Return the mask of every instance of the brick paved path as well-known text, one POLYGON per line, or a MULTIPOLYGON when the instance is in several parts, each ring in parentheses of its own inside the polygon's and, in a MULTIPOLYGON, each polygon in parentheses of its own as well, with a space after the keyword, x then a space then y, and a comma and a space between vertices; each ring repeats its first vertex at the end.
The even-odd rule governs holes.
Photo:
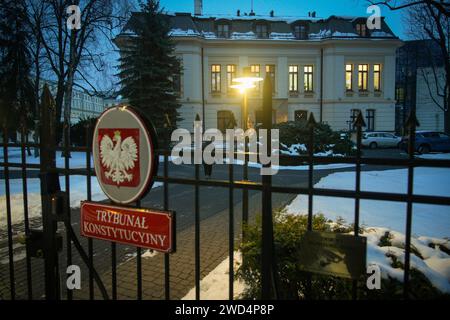
MULTIPOLYGON (((228 256, 228 246, 229 210, 225 209, 214 215, 202 220, 200 224, 200 271, 202 279, 228 256)), ((195 284, 194 225, 177 232, 177 252, 170 255, 170 299, 178 299, 184 297, 195 284)), ((164 254, 159 253, 149 254, 150 252, 143 250, 142 265, 142 277, 143 299, 164 299, 165 295, 164 287, 164 254)), ((118 256, 124 256, 122 260, 118 259, 117 276, 117 289, 118 299, 137 299, 137 282, 136 253, 135 249, 127 246, 117 245, 118 256)), ((111 298, 111 280, 110 261, 95 259, 98 250, 110 250, 109 244, 102 241, 94 241, 94 265, 98 271, 111 298), (105 265, 109 270, 105 271, 105 265)), ((15 258, 16 295, 17 299, 27 299, 26 274, 26 266, 25 259, 20 259, 20 254, 15 258)), ((42 298, 44 292, 43 261, 38 259, 31 259, 32 263, 33 295, 34 299, 42 298)), ((9 277, 7 260, 2 261, 0 268, 0 299, 9 299, 9 277)), ((89 299, 88 270, 84 263, 79 263, 82 271, 82 289, 74 292, 74 299, 89 299)), ((237 202, 234 207, 235 241, 237 247, 241 233, 242 202, 237 202)), ((261 210, 261 194, 257 193, 249 198, 249 212, 250 222, 261 210)), ((273 194, 274 208, 283 206, 293 199, 294 195, 273 194)), ((66 266, 65 250, 60 256, 60 266, 66 266)), ((103 299, 96 285, 94 284, 95 299, 103 299)), ((74 263, 80 260, 78 253, 73 248, 72 253, 74 263)), ((87 246, 86 239, 81 238, 82 245, 86 250, 87 246)), ((64 273, 60 276, 62 285, 66 278, 64 273)), ((61 296, 66 297, 66 293, 64 289, 61 296)), ((34 225, 38 225, 41 221, 35 221, 34 225)), ((60 226, 63 235, 65 229, 60 226)))

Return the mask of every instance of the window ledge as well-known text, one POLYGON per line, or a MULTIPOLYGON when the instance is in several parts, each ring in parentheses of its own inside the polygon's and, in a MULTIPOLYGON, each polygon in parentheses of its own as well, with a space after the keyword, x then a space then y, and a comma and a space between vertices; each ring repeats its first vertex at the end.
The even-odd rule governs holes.
POLYGON ((289 94, 290 97, 298 97, 299 95, 299 93, 294 91, 290 91, 289 94))
POLYGON ((347 90, 345 93, 345 95, 350 97, 354 95, 354 92, 351 90, 347 90))
POLYGON ((369 92, 367 91, 359 91, 359 96, 362 97, 367 97, 369 94, 369 92))
POLYGON ((375 97, 380 97, 382 94, 382 92, 380 91, 375 91, 374 94, 375 97))
POLYGON ((311 92, 304 92, 304 97, 306 98, 310 98, 314 97, 314 93, 315 94, 312 90, 311 92))
POLYGON ((221 92, 211 92, 211 96, 214 97, 220 97, 221 96, 221 92))

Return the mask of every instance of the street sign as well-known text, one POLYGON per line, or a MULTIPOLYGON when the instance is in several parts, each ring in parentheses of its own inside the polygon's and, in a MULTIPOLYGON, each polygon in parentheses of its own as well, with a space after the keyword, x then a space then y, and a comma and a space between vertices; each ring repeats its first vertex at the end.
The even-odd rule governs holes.
POLYGON ((311 272, 353 279, 357 279, 366 272, 366 238, 364 237, 329 232, 307 231, 303 236, 299 248, 298 262, 300 269, 311 272))
POLYGON ((167 253, 175 252, 175 214, 171 211, 162 211, 150 209, 143 209, 109 205, 105 204, 85 201, 81 203, 81 235, 86 237, 93 238, 141 247, 167 253))
POLYGON ((105 194, 115 203, 126 204, 139 200, 149 191, 153 182, 153 176, 157 170, 158 160, 154 150, 156 140, 153 127, 131 107, 113 107, 104 111, 98 119, 93 135, 93 158, 96 175, 100 186, 105 194))

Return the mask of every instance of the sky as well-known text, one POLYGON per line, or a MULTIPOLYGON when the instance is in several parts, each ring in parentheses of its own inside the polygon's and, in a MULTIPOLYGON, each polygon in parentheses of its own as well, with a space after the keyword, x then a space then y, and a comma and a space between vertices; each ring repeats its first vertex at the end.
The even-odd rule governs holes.
MULTIPOLYGON (((269 15, 270 10, 274 10, 276 16, 307 16, 309 11, 316 11, 318 17, 327 17, 331 15, 362 16, 370 16, 365 12, 369 5, 367 0, 253 0, 254 12, 258 15, 269 15)), ((228 0, 224 1, 210 0, 203 0, 203 14, 235 14, 239 8, 243 14, 245 12, 250 12, 252 0, 228 0)), ((381 5, 381 15, 385 17, 387 23, 396 35, 403 39, 407 38, 402 27, 402 10, 393 12, 381 5)), ((166 11, 177 12, 194 12, 194 0, 160 0, 160 4, 166 11)))

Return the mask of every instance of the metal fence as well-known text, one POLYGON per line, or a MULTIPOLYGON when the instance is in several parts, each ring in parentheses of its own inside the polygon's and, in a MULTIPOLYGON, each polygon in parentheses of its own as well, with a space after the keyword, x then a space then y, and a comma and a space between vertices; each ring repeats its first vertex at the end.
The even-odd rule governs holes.
MULTIPOLYGON (((45 299, 73 299, 72 290, 65 290, 61 280, 59 253, 65 249, 66 265, 72 265, 73 249, 77 251, 89 271, 89 299, 100 298, 94 295, 94 290, 97 285, 103 299, 117 299, 117 250, 115 242, 110 244, 111 290, 107 290, 104 284, 105 279, 98 274, 94 266, 95 255, 93 243, 97 240, 87 239, 87 248, 81 244, 74 231, 71 222, 70 198, 71 194, 70 175, 86 175, 86 200, 92 200, 91 177, 96 174, 91 166, 91 128, 86 127, 86 147, 70 147, 69 138, 69 127, 65 127, 65 140, 62 146, 55 146, 55 130, 50 123, 43 122, 41 128, 41 139, 39 144, 26 143, 27 128, 21 127, 21 139, 19 143, 8 143, 8 138, 3 141, 3 159, 0 163, 3 173, 3 181, 5 185, 6 212, 0 212, 7 217, 6 233, 7 239, 5 244, 8 255, 8 283, 0 284, 9 291, 9 296, 3 295, 2 299, 39 299, 43 296, 33 296, 32 277, 39 276, 45 280, 45 299), (11 192, 10 186, 12 176, 22 179, 24 218, 24 228, 26 248, 26 284, 21 295, 17 295, 17 278, 15 272, 14 245, 16 240, 12 232, 11 192), (42 229, 32 229, 28 213, 27 177, 37 177, 37 173, 41 183, 42 211, 42 229), (55 168, 55 151, 68 152, 84 152, 86 157, 86 168, 71 168, 69 158, 65 157, 64 168, 55 168), (26 148, 40 148, 40 164, 27 163, 26 148), (44 258, 44 274, 35 275, 32 271, 32 261, 44 258), (20 162, 9 161, 8 154, 12 148, 20 149, 20 162), (57 235, 58 223, 64 223, 66 236, 57 235), (60 191, 59 176, 64 176, 65 192, 60 191), (64 237, 65 245, 61 242, 64 237)), ((407 159, 362 158, 361 140, 364 123, 360 115, 355 123, 357 132, 356 155, 349 157, 321 157, 313 155, 315 119, 310 118, 308 152, 306 156, 280 156, 282 160, 287 158, 308 164, 308 187, 272 185, 271 176, 264 176, 260 182, 248 180, 247 160, 243 168, 243 180, 236 180, 234 171, 236 166, 231 160, 227 166, 228 180, 200 179, 201 165, 195 164, 195 175, 191 178, 184 178, 169 176, 169 150, 158 150, 159 155, 164 158, 162 175, 155 176, 155 180, 163 183, 163 205, 165 210, 171 209, 169 189, 170 184, 194 186, 194 231, 195 276, 196 299, 200 298, 201 262, 200 237, 201 220, 200 215, 200 187, 210 187, 227 188, 229 193, 228 237, 229 273, 229 300, 234 299, 233 284, 235 276, 233 270, 233 256, 235 251, 234 208, 234 190, 241 190, 243 195, 242 208, 242 221, 248 221, 248 191, 255 190, 262 193, 262 232, 261 299, 280 297, 276 284, 277 275, 273 240, 272 201, 272 193, 304 194, 308 196, 308 230, 313 230, 313 204, 315 196, 342 197, 354 200, 354 234, 358 235, 360 227, 360 200, 375 200, 401 202, 406 204, 404 283, 404 297, 408 299, 411 267, 411 236, 414 203, 438 205, 450 205, 450 197, 419 195, 414 193, 414 168, 421 166, 450 168, 450 161, 421 159, 415 157, 414 145, 416 124, 415 116, 413 114, 405 124, 409 129, 409 146, 407 159), (390 165, 408 168, 407 194, 361 191, 361 165, 390 165), (331 163, 346 163, 355 165, 355 190, 339 190, 315 188, 313 184, 314 166, 331 163)), ((136 248, 136 299, 143 299, 142 248, 136 248)), ((164 254, 164 295, 166 299, 171 299, 170 284, 170 254, 164 254)), ((357 297, 357 282, 353 281, 353 298, 357 297)), ((4 128, 3 133, 4 137, 8 137, 8 131, 4 128)), ((135 206, 140 207, 140 201, 135 206)))

